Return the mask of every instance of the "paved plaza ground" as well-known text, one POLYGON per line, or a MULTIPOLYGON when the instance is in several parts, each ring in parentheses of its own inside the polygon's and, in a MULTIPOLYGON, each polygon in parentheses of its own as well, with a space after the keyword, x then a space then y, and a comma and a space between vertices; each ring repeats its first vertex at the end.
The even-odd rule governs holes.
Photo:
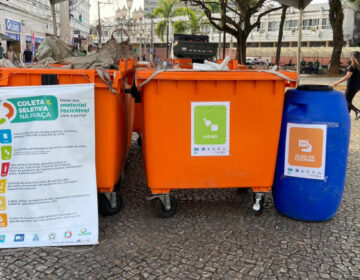
MULTIPOLYGON (((174 192, 179 202, 177 215, 169 219, 160 219, 155 216, 149 200, 150 192, 147 187, 142 165, 141 150, 134 141, 129 156, 129 166, 126 171, 122 187, 124 207, 120 213, 111 217, 100 217, 100 244, 94 247, 35 248, 31 249, 0 250, 0 279, 187 279, 356 279, 360 279, 360 190, 359 186, 360 150, 360 121, 355 121, 352 114, 352 129, 346 186, 343 200, 337 215, 330 221, 318 223, 302 222, 290 219, 277 213, 273 205, 271 194, 267 194, 264 213, 256 218, 251 211, 252 193, 238 193, 235 189, 217 190, 183 190, 174 192)), ((312 79, 305 76, 303 83, 330 83, 335 79, 312 79)), ((360 95, 355 98, 355 104, 360 105, 360 95)))

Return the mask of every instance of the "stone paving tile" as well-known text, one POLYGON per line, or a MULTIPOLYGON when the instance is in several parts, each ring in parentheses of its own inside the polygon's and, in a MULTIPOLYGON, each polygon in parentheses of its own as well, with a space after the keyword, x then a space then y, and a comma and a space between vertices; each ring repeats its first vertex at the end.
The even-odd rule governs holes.
MULTIPOLYGON (((240 193, 233 189, 217 190, 189 190, 173 191, 179 202, 178 213, 171 219, 159 219, 153 214, 151 202, 145 198, 150 197, 150 192, 147 188, 143 169, 140 149, 134 141, 129 156, 129 165, 126 171, 121 190, 124 198, 124 207, 120 213, 112 217, 100 217, 100 244, 94 247, 40 248, 8 250, 0 250, 0 279, 137 279, 141 280, 168 279, 272 279, 360 279, 360 190, 358 186, 360 179, 360 122, 353 121, 346 187, 343 200, 337 215, 330 221, 319 223, 311 223, 295 221, 277 213, 273 206, 271 195, 267 196, 264 213, 256 218, 250 210, 252 198, 251 193, 240 193)), ((360 97, 356 96, 355 103, 360 104, 360 97)))

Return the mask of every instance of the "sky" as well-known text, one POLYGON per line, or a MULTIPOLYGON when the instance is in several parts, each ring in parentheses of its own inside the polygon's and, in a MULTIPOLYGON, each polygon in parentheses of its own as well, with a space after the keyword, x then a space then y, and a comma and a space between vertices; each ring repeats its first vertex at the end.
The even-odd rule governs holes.
MULTIPOLYGON (((100 0, 100 2, 105 3, 111 3, 109 4, 100 4, 100 10, 101 18, 115 16, 115 12, 119 6, 121 8, 126 5, 126 0, 100 0)), ((94 21, 98 20, 98 8, 97 4, 98 0, 90 0, 91 7, 90 10, 90 20, 91 24, 94 21)), ((142 0, 133 0, 133 3, 132 10, 137 9, 140 7, 144 8, 144 1, 142 0)))
MULTIPOLYGON (((126 0, 101 0, 101 2, 106 2, 111 3, 113 4, 100 4, 101 9, 100 10, 101 17, 107 17, 114 16, 116 11, 118 7, 123 8, 121 7, 126 6, 126 0)), ((98 18, 97 0, 90 0, 91 7, 90 16, 90 22, 96 21, 98 18)), ((132 10, 137 9, 140 7, 144 8, 144 1, 142 0, 134 0, 134 4, 133 5, 132 10)), ((327 0, 313 0, 312 4, 313 3, 324 3, 329 1, 327 0)))

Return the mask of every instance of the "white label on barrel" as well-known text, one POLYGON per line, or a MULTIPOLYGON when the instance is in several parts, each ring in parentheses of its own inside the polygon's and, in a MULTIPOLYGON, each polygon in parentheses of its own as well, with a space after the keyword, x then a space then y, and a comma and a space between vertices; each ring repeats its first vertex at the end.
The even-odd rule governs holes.
POLYGON ((289 176, 312 179, 324 180, 325 178, 326 143, 327 131, 327 125, 298 124, 292 123, 288 123, 287 126, 286 140, 285 157, 284 172, 285 176, 289 176))

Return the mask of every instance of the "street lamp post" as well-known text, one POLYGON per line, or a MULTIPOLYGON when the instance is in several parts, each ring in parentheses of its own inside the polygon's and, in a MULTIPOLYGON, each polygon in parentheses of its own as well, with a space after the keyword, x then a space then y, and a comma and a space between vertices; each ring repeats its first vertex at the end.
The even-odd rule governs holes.
POLYGON ((122 9, 119 8, 116 12, 116 19, 120 25, 121 32, 120 33, 121 38, 121 42, 123 42, 123 25, 124 21, 126 21, 127 14, 127 10, 125 6, 124 5, 122 9))
POLYGON ((101 32, 102 34, 101 29, 101 23, 100 8, 100 4, 111 4, 113 3, 106 2, 102 2, 98 1, 98 28, 99 38, 98 42, 101 43, 102 36, 101 32))
POLYGON ((127 7, 128 11, 128 18, 131 19, 131 9, 133 4, 133 0, 126 0, 127 7))

